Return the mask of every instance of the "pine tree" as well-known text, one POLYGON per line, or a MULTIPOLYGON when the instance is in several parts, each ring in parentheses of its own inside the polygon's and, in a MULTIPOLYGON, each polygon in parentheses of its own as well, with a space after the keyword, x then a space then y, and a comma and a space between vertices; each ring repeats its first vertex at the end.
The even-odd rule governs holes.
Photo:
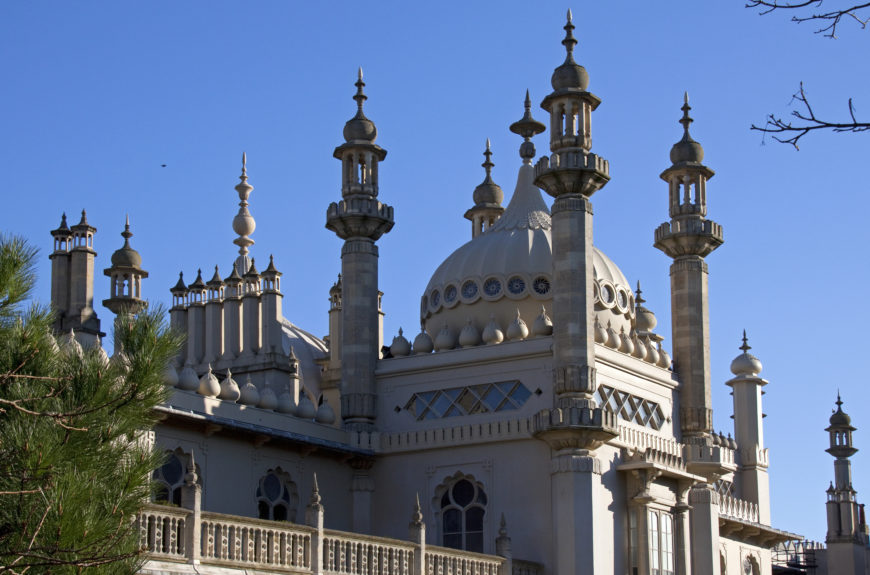
POLYGON ((69 338, 55 338, 51 331, 51 312, 44 307, 28 302, 35 280, 34 265, 37 251, 20 238, 0 235, 0 573, 133 573, 140 563, 136 514, 150 494, 149 475, 160 463, 160 455, 154 453, 147 439, 155 420, 154 407, 166 398, 167 391, 161 378, 166 365, 178 350, 179 338, 168 330, 162 310, 144 312, 118 330, 122 349, 110 361, 100 349, 84 349, 69 338))

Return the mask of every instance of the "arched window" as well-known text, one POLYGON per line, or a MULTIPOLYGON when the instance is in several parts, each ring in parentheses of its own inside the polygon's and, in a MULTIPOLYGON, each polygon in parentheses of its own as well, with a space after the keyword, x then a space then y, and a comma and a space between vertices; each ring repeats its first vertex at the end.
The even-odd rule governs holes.
POLYGON ((483 527, 487 501, 487 496, 478 482, 462 477, 449 484, 441 496, 440 503, 442 526, 442 545, 447 547, 483 553, 483 527))
MULTIPOLYGON (((153 472, 152 476, 155 486, 153 497, 154 502, 177 505, 181 505, 181 488, 184 484, 184 480, 187 470, 187 463, 189 456, 178 447, 175 451, 166 451, 166 460, 164 464, 153 472)), ((195 464, 198 484, 202 485, 202 475, 199 469, 199 465, 195 464)))
POLYGON ((279 467, 274 470, 270 469, 260 480, 256 493, 259 518, 280 521, 290 521, 295 520, 298 503, 298 496, 296 484, 291 479, 289 475, 279 467))

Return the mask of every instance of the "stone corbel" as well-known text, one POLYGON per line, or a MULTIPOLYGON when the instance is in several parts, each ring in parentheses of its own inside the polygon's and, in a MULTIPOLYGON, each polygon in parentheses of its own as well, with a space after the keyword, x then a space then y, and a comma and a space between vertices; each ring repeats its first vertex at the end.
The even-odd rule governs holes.
POLYGON ((640 488, 636 494, 632 499, 639 503, 645 503, 650 502, 654 499, 650 492, 650 488, 652 484, 663 473, 659 470, 654 468, 642 468, 640 469, 634 469, 630 472, 637 482, 640 488))

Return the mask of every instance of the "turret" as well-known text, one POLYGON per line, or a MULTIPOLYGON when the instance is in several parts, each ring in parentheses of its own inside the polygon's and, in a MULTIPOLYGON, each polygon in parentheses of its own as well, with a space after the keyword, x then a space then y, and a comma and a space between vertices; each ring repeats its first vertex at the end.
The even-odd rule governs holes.
POLYGON ((188 287, 188 330, 187 345, 188 355, 186 363, 195 369, 199 364, 203 362, 205 350, 204 340, 205 324, 205 303, 207 299, 207 287, 202 277, 201 270, 198 270, 197 278, 188 287))
POLYGON ((475 188, 473 195, 474 206, 465 213, 464 217, 472 222, 472 238, 476 237, 494 224, 504 211, 501 204, 504 197, 501 187, 492 180, 491 171, 494 165, 491 160, 492 153, 490 141, 487 137, 485 152, 484 151, 485 161, 482 165, 485 170, 485 180, 475 188))
POLYGON ((261 273, 262 293, 261 297, 262 329, 262 339, 261 344, 266 353, 276 353, 283 356, 282 331, 283 312, 282 307, 283 295, 281 291, 281 279, 282 273, 275 267, 272 254, 270 255, 268 267, 261 273))
POLYGON ((670 153, 672 165, 659 176, 668 183, 670 221, 660 225, 655 232, 655 246, 674 260, 670 270, 673 350, 675 370, 680 380, 680 422, 684 442, 710 444, 712 428, 708 294, 708 269, 704 258, 724 242, 721 225, 707 219, 706 182, 715 173, 702 163, 704 156, 703 147, 690 136, 689 127, 693 120, 689 115, 688 94, 684 98, 682 123, 684 131, 682 139, 673 146, 670 153))
POLYGON ((373 429, 376 412, 376 389, 374 373, 380 350, 379 339, 378 247, 374 243, 393 227, 393 208, 378 201, 378 163, 384 160, 387 151, 375 144, 377 130, 373 122, 366 117, 363 111, 363 104, 367 98, 363 91, 365 85, 360 68, 354 99, 357 103, 357 113, 344 127, 345 142, 334 150, 334 157, 342 162, 342 200, 329 206, 327 210, 326 226, 345 242, 342 248, 342 279, 341 411, 345 426, 351 429, 373 429))
POLYGON ((829 435, 829 447, 826 451, 835 457, 834 468, 834 479, 827 491, 827 533, 826 537, 828 565, 839 573, 866 573, 867 564, 866 548, 870 539, 867 526, 863 517, 852 482, 850 457, 859 450, 854 447, 852 435, 856 428, 852 425, 850 416, 842 410, 843 403, 838 393, 836 404, 837 408, 829 420, 829 425, 825 430, 829 435))
POLYGON ((749 354, 750 347, 744 330, 742 345, 738 348, 743 352, 731 362, 731 370, 735 377, 725 383, 732 388, 735 439, 738 447, 739 498, 758 505, 760 523, 770 525, 770 498, 768 470, 769 463, 767 450, 764 446, 762 401, 763 389, 769 382, 759 377, 762 367, 761 361, 753 355, 749 354))
POLYGON ((88 223, 86 212, 82 209, 82 216, 80 222, 71 228, 72 236, 72 246, 70 252, 70 284, 68 306, 63 327, 64 331, 74 330, 81 344, 95 344, 97 338, 105 335, 100 330, 100 323, 93 306, 93 295, 94 267, 96 254, 93 241, 96 229, 88 223))
MULTIPOLYGON (((614 525, 606 525, 610 514, 600 497, 602 465, 594 450, 617 435, 616 415, 597 406, 594 327, 593 215, 590 197, 609 181, 609 162, 591 152, 591 113, 600 103, 600 99, 587 90, 589 81, 587 71, 574 61, 573 50, 577 43, 573 35, 574 26, 569 10, 563 43, 566 50, 565 62, 554 70, 551 81, 553 92, 543 99, 541 107, 550 114, 550 156, 543 156, 535 166, 535 184, 554 198, 552 209, 553 304, 553 384, 555 406, 534 416, 534 435, 549 444, 551 451, 551 492, 559 494, 553 501, 554 549, 558 550, 554 572, 558 575, 599 572, 606 569, 616 551, 601 541, 609 540, 614 525)), ((521 121, 514 131, 526 138, 520 152, 525 163, 529 150, 528 136, 538 131, 533 124, 521 121)))
POLYGON ((203 363, 215 363, 222 357, 224 341, 224 329, 223 302, 225 287, 224 283, 220 276, 217 264, 212 278, 206 283, 207 291, 207 296, 205 304, 205 343, 203 363))
POLYGON ((51 308, 55 315, 53 327, 57 334, 63 332, 63 321, 69 310, 70 284, 70 251, 72 247, 72 232, 68 226, 65 212, 58 228, 50 232, 53 237, 53 250, 49 257, 51 261, 51 308))
POLYGON ((111 260, 112 266, 104 270, 104 274, 110 278, 110 298, 102 301, 103 305, 116 315, 115 324, 115 349, 119 349, 118 328, 122 321, 127 321, 147 307, 147 302, 142 299, 141 280, 148 277, 148 272, 141 268, 141 255, 130 246, 129 240, 133 235, 130 229, 129 217, 127 217, 124 230, 121 234, 124 239, 124 245, 113 253, 111 260))
POLYGON ((243 279, 234 265, 229 276, 224 281, 225 286, 224 293, 224 347, 223 360, 230 363, 241 354, 242 346, 242 311, 243 279))
MULTIPOLYGON (((188 289, 183 280, 183 272, 179 272, 179 278, 177 283, 170 290, 172 297, 172 306, 170 309, 170 325, 172 329, 181 334, 187 334, 188 329, 187 304, 188 289)), ((175 367, 182 367, 187 359, 187 349, 188 343, 185 336, 175 367)))

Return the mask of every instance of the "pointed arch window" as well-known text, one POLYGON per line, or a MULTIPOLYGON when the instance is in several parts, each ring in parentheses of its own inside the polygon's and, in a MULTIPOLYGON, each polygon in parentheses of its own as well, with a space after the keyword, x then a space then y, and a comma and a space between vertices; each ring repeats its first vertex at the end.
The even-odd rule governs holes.
MULTIPOLYGON (((152 498, 155 503, 161 503, 181 506, 181 489, 184 483, 189 455, 179 448, 175 450, 166 452, 166 460, 162 466, 154 470, 152 477, 155 487, 152 498)), ((195 466, 198 484, 202 485, 202 474, 197 463, 195 466)))
POLYGON ((442 525, 442 545, 446 547, 483 553, 483 531, 487 500, 486 493, 478 483, 463 477, 458 479, 449 485, 442 495, 440 502, 442 525))
POLYGON ((278 521, 295 521, 298 504, 298 494, 296 485, 288 474, 279 467, 273 470, 271 469, 260 479, 256 494, 259 518, 278 521))

